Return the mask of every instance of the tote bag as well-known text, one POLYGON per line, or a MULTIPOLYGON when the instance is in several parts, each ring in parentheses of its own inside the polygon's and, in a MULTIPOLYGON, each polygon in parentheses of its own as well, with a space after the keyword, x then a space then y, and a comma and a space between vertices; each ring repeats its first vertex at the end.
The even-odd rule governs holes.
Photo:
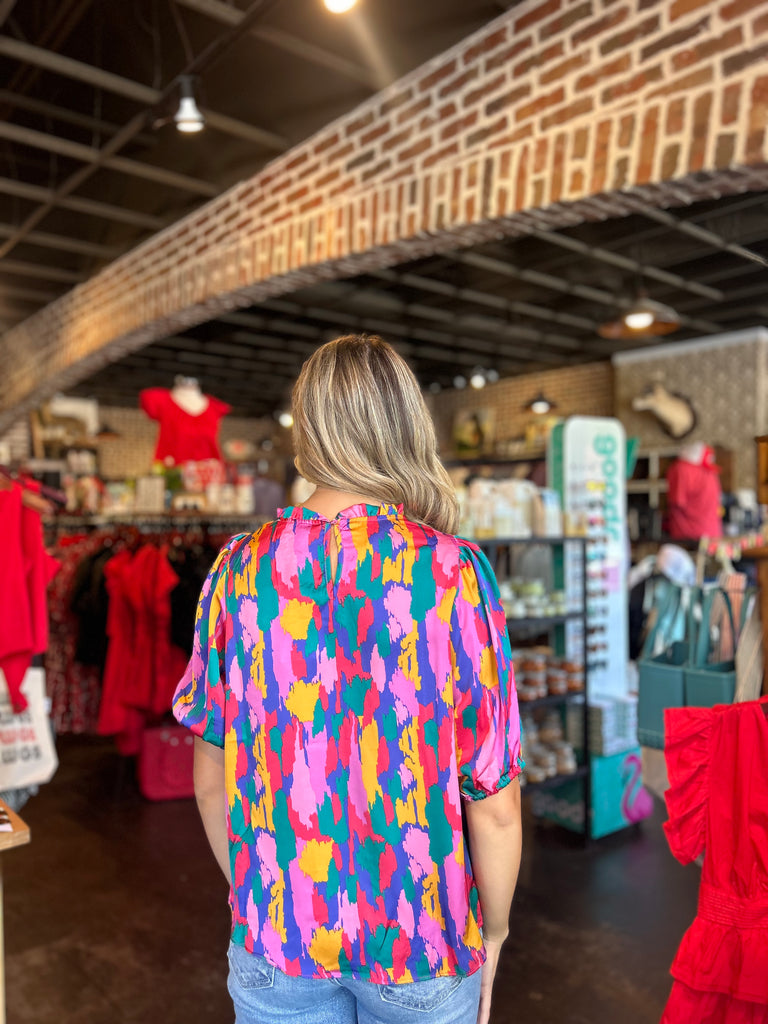
POLYGON ((43 784, 50 780, 58 767, 58 763, 49 716, 46 707, 44 670, 40 668, 29 668, 26 673, 22 686, 22 691, 28 702, 28 708, 19 714, 14 712, 4 674, 0 671, 0 791, 9 790, 43 784))

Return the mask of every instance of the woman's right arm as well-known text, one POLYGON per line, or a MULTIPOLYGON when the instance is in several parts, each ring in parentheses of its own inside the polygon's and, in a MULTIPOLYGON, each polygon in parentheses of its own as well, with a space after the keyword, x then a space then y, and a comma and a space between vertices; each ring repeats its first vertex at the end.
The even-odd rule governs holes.
POLYGON ((485 1024, 489 1021, 492 989, 501 947, 508 934, 510 909, 519 871, 522 845, 521 800, 519 777, 496 793, 479 800, 465 801, 473 875, 477 884, 483 923, 483 938, 486 949, 486 961, 482 970, 481 995, 477 1024, 485 1024))

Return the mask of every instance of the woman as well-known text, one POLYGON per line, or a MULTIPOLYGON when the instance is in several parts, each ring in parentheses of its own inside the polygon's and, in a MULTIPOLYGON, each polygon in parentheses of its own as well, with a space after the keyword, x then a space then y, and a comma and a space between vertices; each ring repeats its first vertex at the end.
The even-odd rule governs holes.
POLYGON ((413 373, 391 347, 376 336, 347 336, 320 347, 303 367, 292 396, 297 470, 317 488, 303 507, 289 508, 252 534, 236 537, 222 550, 201 592, 193 657, 175 695, 174 714, 195 733, 195 791, 208 840, 231 887, 232 931, 229 984, 238 1024, 383 1024, 413 1021, 431 1024, 486 1024, 492 985, 509 915, 521 851, 519 718, 504 615, 491 569, 476 547, 456 539, 457 503, 449 480, 436 455, 434 429, 413 373), (472 863, 461 828, 464 809, 472 863))

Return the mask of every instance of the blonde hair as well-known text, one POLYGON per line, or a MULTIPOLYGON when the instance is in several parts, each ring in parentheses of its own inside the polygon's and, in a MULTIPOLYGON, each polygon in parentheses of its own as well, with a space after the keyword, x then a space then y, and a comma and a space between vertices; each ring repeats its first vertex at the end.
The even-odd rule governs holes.
POLYGON ((387 342, 375 335, 345 335, 320 347, 304 364, 292 394, 296 467, 310 483, 338 490, 356 492, 387 504, 402 504, 407 517, 451 535, 458 529, 458 505, 453 485, 437 454, 435 430, 415 376, 406 363, 387 342))

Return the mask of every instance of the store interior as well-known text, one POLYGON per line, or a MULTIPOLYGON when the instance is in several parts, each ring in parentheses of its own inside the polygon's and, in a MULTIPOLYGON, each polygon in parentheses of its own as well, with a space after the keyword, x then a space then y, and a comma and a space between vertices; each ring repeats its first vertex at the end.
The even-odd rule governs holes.
POLYGON ((461 507, 460 533, 485 552, 497 575, 511 642, 524 736, 525 854, 497 982, 492 1024, 642 1024, 660 1019, 671 988, 670 965, 697 911, 703 847, 679 864, 667 839, 665 709, 753 704, 768 692, 763 650, 768 638, 768 167, 766 78, 758 72, 768 20, 764 3, 578 3, 573 0, 361 0, 335 12, 333 0, 143 0, 115 7, 104 0, 0 0, 0 67, 5 73, 0 130, 0 551, 1 667, 6 680, 0 780, 0 880, 0 1003, 15 1024, 228 1020, 225 889, 194 806, 190 744, 169 713, 173 691, 190 654, 197 595, 218 549, 235 533, 249 532, 312 493, 292 462, 290 389, 308 355, 339 334, 380 334, 406 358, 421 385, 461 507))

